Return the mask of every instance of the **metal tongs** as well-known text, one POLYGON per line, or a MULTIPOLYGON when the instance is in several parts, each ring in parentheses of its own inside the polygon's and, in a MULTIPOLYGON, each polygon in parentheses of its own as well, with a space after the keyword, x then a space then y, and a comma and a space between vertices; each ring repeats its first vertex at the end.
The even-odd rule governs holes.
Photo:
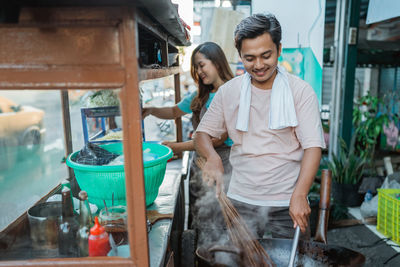
POLYGON ((294 265, 295 258, 297 250, 298 242, 299 241, 300 229, 299 225, 297 225, 295 232, 293 241, 291 251, 288 267, 293 267, 294 265))

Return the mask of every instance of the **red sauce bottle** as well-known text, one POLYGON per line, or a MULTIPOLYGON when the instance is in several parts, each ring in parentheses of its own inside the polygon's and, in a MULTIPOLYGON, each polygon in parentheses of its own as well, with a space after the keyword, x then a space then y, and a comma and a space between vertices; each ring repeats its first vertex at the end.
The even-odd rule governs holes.
POLYGON ((107 256, 107 254, 110 250, 111 248, 109 242, 109 238, 108 234, 105 230, 104 227, 101 226, 98 221, 98 217, 95 217, 95 222, 94 226, 90 229, 90 235, 88 239, 88 248, 89 256, 107 256))

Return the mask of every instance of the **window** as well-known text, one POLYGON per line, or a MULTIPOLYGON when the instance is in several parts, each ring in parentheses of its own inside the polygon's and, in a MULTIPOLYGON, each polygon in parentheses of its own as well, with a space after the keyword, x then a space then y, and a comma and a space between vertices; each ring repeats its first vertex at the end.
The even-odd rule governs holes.
POLYGON ((68 176, 67 169, 63 161, 65 153, 64 146, 64 135, 62 121, 60 91, 0 91, 0 104, 1 108, 0 119, 0 216, 0 231, 4 230, 7 226, 25 212, 30 207, 54 188, 60 181, 68 176))

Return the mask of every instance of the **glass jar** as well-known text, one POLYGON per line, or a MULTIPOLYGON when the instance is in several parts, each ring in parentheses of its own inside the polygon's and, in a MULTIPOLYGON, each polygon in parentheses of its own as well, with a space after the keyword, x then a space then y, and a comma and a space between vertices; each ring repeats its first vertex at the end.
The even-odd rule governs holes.
POLYGON ((113 206, 108 208, 104 208, 100 211, 99 215, 99 219, 100 223, 105 229, 113 238, 116 245, 128 244, 127 227, 127 213, 126 206, 119 205, 121 206, 113 206))

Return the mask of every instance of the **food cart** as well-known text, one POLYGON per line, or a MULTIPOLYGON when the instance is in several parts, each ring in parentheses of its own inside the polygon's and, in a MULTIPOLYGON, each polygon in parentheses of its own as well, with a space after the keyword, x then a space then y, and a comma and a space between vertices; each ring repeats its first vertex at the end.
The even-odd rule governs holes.
MULTIPOLYGON (((189 41, 182 22, 179 18, 176 7, 169 0, 117 1, 106 0, 96 1, 21 1, 0 4, 1 15, 0 32, 0 90, 60 90, 64 132, 64 139, 66 156, 73 152, 72 146, 69 108, 68 89, 120 89, 122 124, 124 131, 123 145, 125 160, 126 201, 128 216, 129 257, 37 258, 32 254, 18 253, 16 244, 28 236, 27 229, 28 222, 26 212, 10 224, 0 235, 0 266, 47 266, 51 265, 66 266, 154 266, 173 265, 174 260, 173 256, 179 246, 171 243, 170 236, 183 230, 184 207, 182 189, 182 166, 186 166, 187 157, 168 164, 166 174, 157 199, 148 209, 158 210, 162 213, 172 213, 174 218, 158 221, 148 235, 146 228, 146 213, 143 166, 142 151, 142 137, 139 86, 140 81, 174 75, 175 93, 175 101, 180 101, 179 68, 168 62, 168 53, 178 53, 177 46, 189 45, 189 41), (151 58, 151 49, 155 42, 159 45, 161 60, 160 64, 154 65, 151 58)), ((179 118, 176 122, 178 141, 182 139, 181 123, 179 118)), ((42 202, 60 189, 60 185, 38 200, 42 202)), ((73 172, 69 169, 69 177, 59 177, 73 179, 73 172)))

